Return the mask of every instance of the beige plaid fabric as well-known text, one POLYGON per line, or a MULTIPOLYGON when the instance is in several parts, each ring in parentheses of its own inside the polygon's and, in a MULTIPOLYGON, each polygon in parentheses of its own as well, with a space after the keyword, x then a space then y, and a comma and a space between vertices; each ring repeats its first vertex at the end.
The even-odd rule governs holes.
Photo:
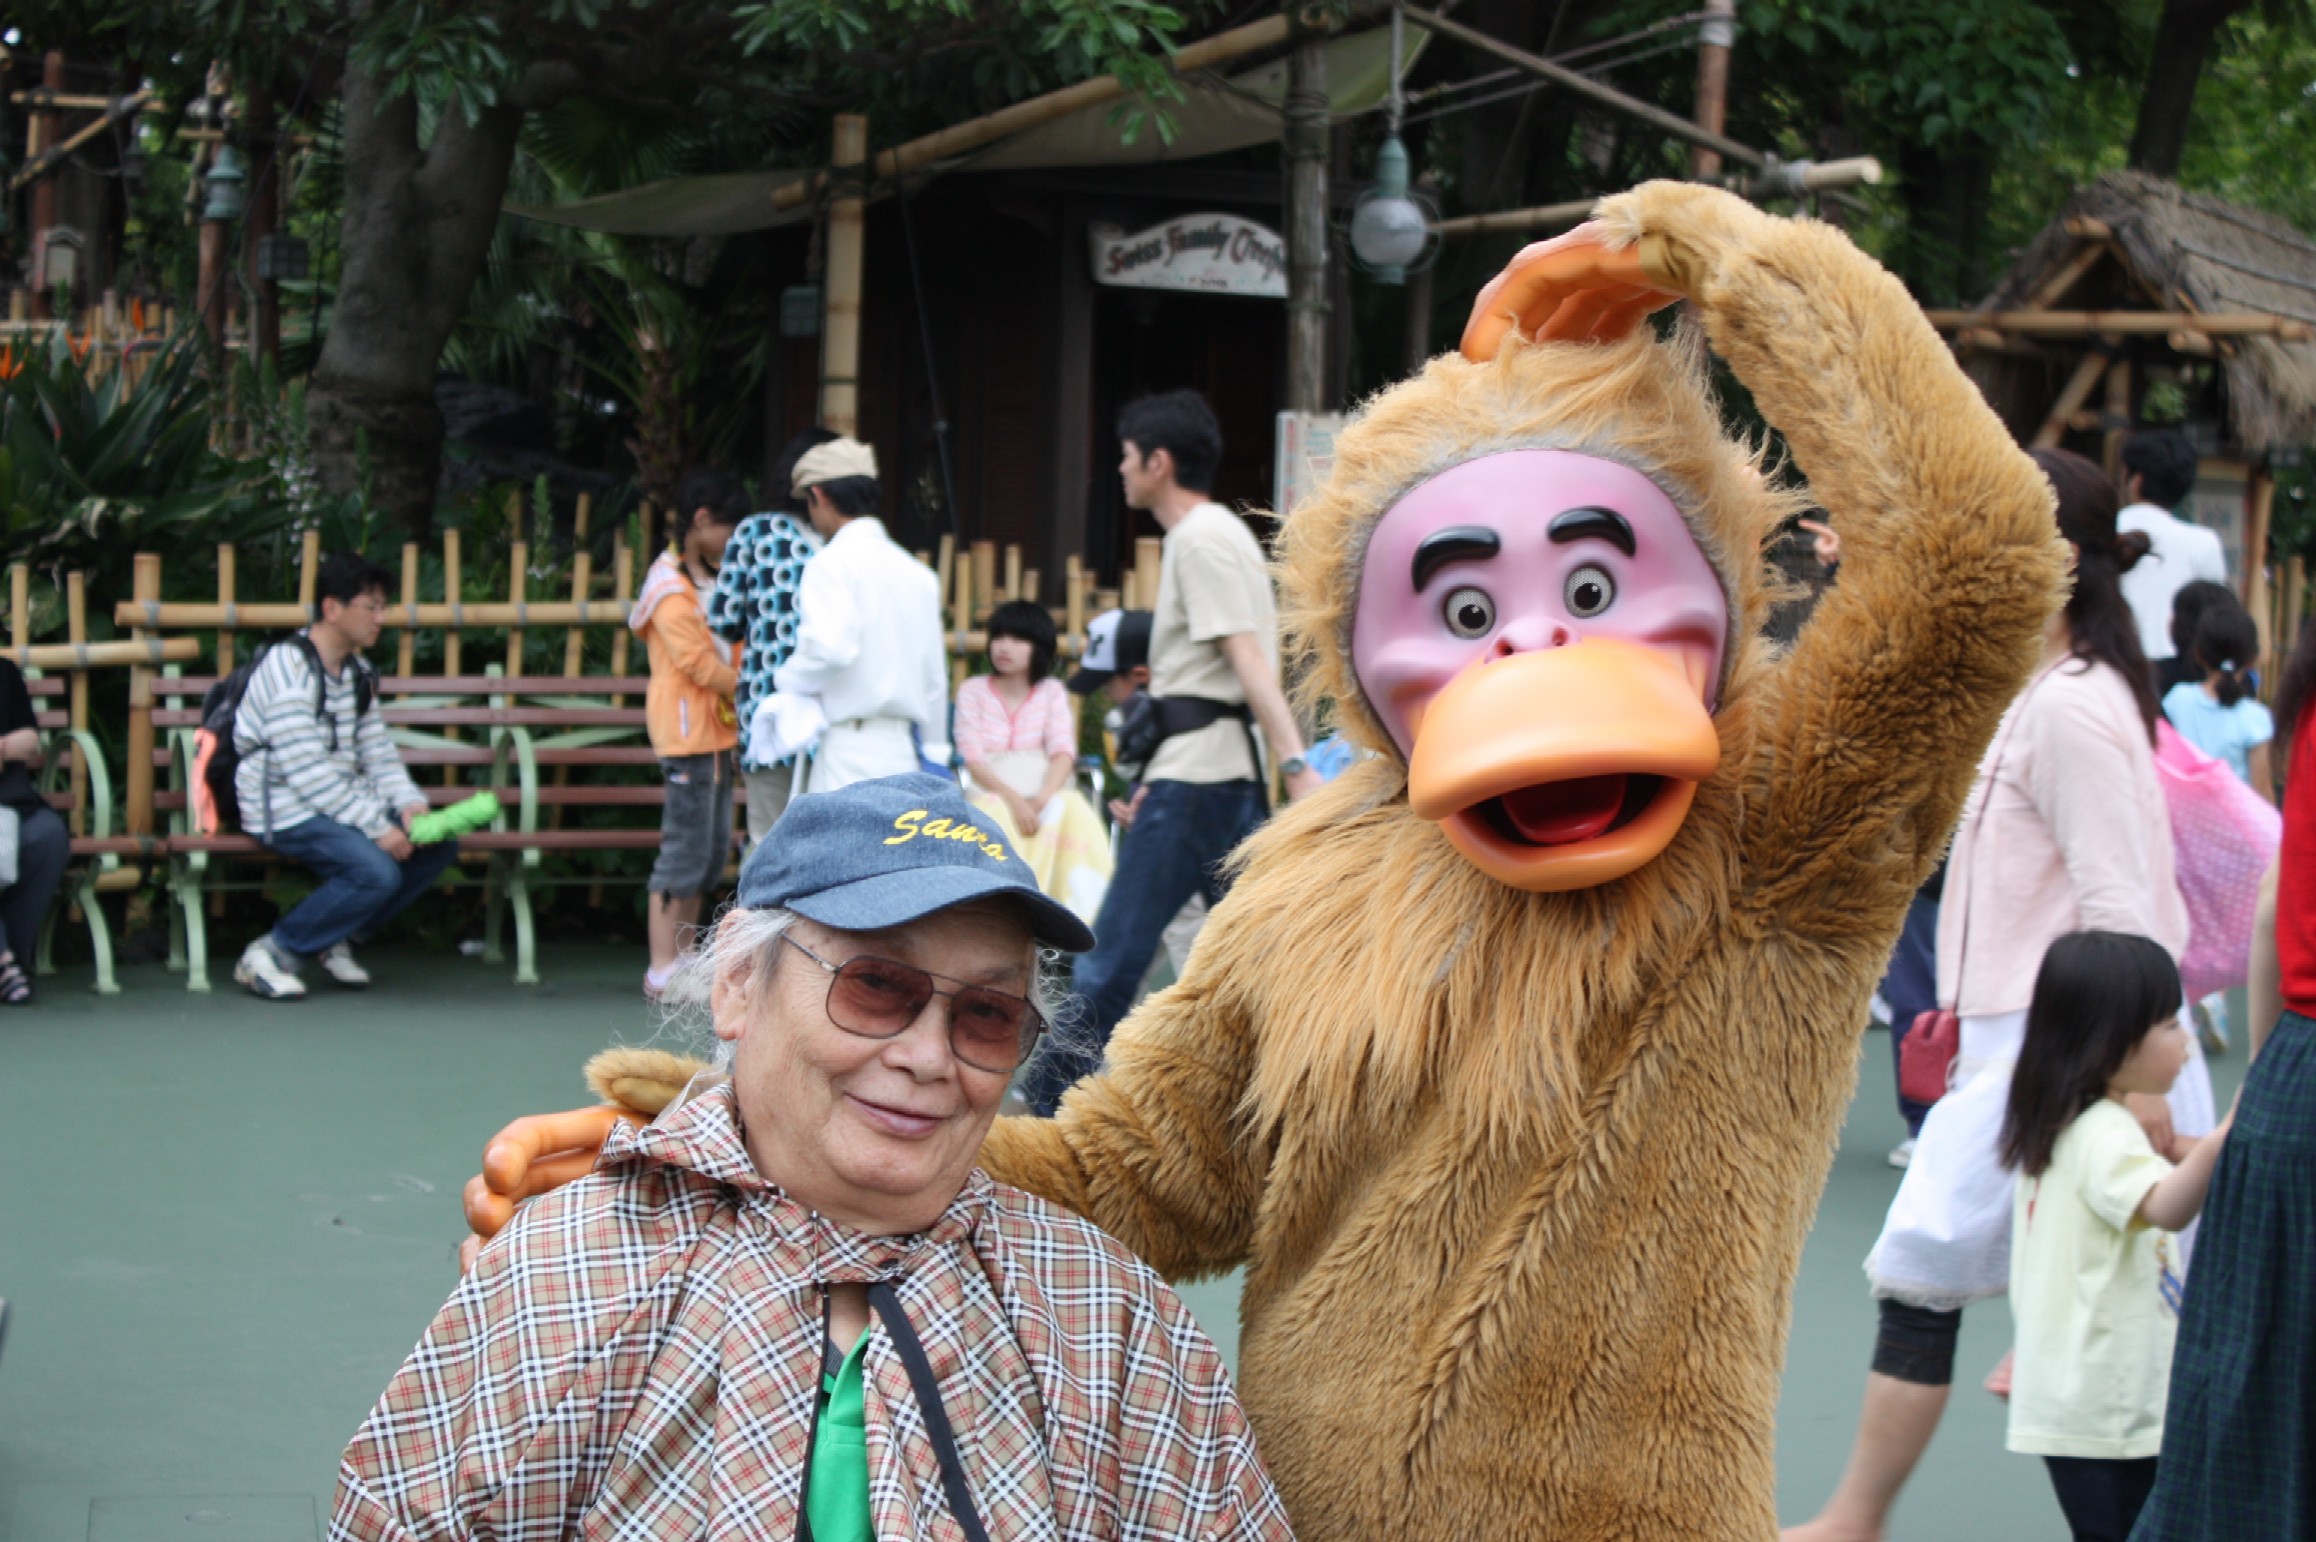
MULTIPOLYGON (((821 1364, 823 1283, 889 1280, 922 1339, 958 1442, 971 1492, 992 1539, 1290 1538, 1291 1532, 1215 1350, 1175 1296, 1144 1264, 1088 1222, 976 1174, 932 1230, 909 1238, 864 1238, 814 1216, 763 1181, 745 1150, 728 1087, 697 1094, 645 1130, 615 1129, 593 1176, 530 1203, 460 1284, 344 1454, 331 1539, 792 1539, 821 1364)), ((882 1329, 873 1325, 864 1364, 873 1522, 878 1538, 962 1542, 906 1372, 882 1329)))

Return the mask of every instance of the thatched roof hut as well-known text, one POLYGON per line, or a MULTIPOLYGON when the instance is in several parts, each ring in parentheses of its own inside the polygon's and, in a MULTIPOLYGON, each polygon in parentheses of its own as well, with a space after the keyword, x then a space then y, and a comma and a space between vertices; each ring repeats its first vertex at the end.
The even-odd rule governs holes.
POLYGON ((2118 357, 2140 361, 2139 385, 2169 365, 2216 388, 2200 406, 2209 449, 2248 458, 2316 443, 2316 243, 2278 217, 2194 193, 2145 173, 2119 170, 2079 189, 2056 219, 2026 248, 1996 291, 1972 313, 1940 313, 1961 330, 1974 375, 2025 438, 2041 420, 2034 407, 2062 396, 2070 349, 2039 358, 2025 338, 2080 347, 2101 334, 2095 320, 2117 311, 2231 318, 2241 328, 2141 327, 2130 332, 2118 357), (2005 347, 1972 330, 1972 317, 2014 317, 2063 305, 2086 323, 2076 335, 2028 323, 1995 329, 2005 347))

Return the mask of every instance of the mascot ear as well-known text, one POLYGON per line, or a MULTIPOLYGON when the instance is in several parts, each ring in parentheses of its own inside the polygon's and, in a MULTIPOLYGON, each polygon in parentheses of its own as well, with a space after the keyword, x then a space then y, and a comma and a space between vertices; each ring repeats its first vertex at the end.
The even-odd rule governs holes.
POLYGON ((1645 239, 1610 249, 1608 228, 1590 221, 1561 236, 1522 249, 1478 295, 1463 338, 1460 352, 1474 364, 1492 361, 1507 336, 1515 332, 1536 341, 1608 342, 1625 336, 1649 314, 1684 297, 1686 291, 1663 243, 1645 239))

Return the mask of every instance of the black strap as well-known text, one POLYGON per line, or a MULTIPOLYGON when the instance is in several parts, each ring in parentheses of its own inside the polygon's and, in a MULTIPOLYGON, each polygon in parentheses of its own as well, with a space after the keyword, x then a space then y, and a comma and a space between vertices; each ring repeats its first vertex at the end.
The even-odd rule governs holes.
POLYGON ((890 1283, 878 1281, 867 1286, 868 1300, 885 1326, 906 1369, 938 1461, 941 1481, 950 1509, 969 1542, 988 1542, 988 1535, 973 1504, 955 1439, 928 1358, 890 1283))
MULTIPOLYGON (((937 1459, 941 1483, 950 1508, 969 1542, 990 1542, 966 1483, 961 1457, 933 1373, 921 1343, 889 1283, 880 1281, 867 1285, 868 1300, 887 1331, 907 1373, 937 1459)), ((816 1393, 798 1502, 797 1542, 813 1542, 808 1513, 809 1487, 820 1419, 826 1396, 816 1393)), ((824 1357, 828 1353, 830 1300, 824 1291, 822 1344, 824 1357)))

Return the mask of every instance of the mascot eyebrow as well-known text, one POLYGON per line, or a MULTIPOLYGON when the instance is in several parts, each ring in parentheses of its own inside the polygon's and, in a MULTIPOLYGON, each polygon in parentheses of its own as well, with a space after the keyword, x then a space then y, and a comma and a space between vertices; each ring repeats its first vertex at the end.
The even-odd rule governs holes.
POLYGON ((1436 531, 1422 540, 1415 551, 1412 564, 1413 588, 1420 593, 1440 568, 1456 561, 1496 557, 1501 549, 1501 538, 1495 530, 1481 526, 1453 526, 1436 531))
POLYGON ((1636 539, 1630 523, 1624 516, 1607 508, 1589 506, 1567 510, 1553 517, 1548 527, 1547 536, 1553 543, 1566 544, 1589 538, 1604 540, 1617 547, 1628 557, 1636 556, 1636 539))

